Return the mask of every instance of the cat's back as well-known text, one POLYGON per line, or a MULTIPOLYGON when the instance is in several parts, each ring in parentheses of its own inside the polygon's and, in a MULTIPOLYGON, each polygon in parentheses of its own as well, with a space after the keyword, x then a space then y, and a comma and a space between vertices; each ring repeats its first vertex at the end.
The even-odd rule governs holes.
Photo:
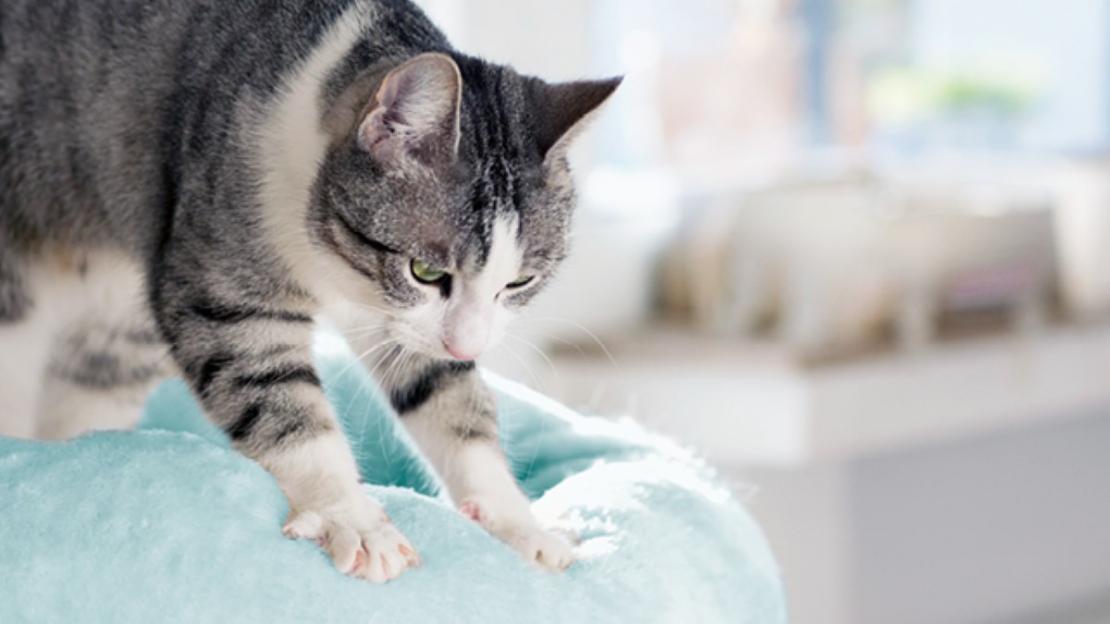
POLYGON ((0 0, 0 189, 0 242, 48 239, 93 243, 143 244, 142 237, 158 230, 166 202, 173 202, 171 182, 204 153, 228 153, 218 145, 206 144, 197 158, 187 152, 189 145, 224 136, 244 93, 259 98, 278 87, 282 76, 304 57, 344 12, 355 10, 382 13, 421 20, 423 15, 406 0, 0 0))
POLYGON ((130 215, 129 205, 153 195, 156 184, 152 178, 161 104, 172 89, 172 73, 166 69, 185 34, 187 15, 178 3, 168 0, 3 0, 0 4, 0 189, 0 235, 19 243, 33 244, 45 241, 109 243, 141 215, 130 215))

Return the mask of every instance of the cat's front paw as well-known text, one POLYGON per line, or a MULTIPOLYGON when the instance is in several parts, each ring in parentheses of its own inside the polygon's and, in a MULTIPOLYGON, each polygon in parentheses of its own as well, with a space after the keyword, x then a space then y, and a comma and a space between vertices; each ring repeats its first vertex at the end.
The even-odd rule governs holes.
POLYGON ((555 571, 562 571, 569 567, 575 560, 571 546, 560 536, 534 525, 504 531, 499 537, 517 551, 527 560, 535 563, 544 568, 555 571))
POLYGON ((395 579, 408 569, 420 565, 420 560, 416 551, 402 533, 390 521, 378 503, 368 499, 366 504, 345 504, 318 511, 309 510, 292 512, 283 529, 286 536, 295 539, 312 539, 328 552, 337 568, 348 575, 380 583, 395 579))
POLYGON ((463 501, 459 508, 461 513, 477 523, 518 552, 527 560, 549 570, 562 571, 569 567, 575 560, 571 545, 563 537, 541 528, 530 515, 517 517, 498 514, 494 508, 474 498, 463 501))

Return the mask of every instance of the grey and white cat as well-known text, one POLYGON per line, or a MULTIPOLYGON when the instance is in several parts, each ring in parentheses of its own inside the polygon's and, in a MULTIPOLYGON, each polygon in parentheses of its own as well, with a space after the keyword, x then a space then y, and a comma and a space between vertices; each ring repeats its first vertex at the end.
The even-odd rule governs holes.
POLYGON ((358 470, 312 365, 310 345, 316 318, 332 317, 369 362, 403 422, 438 471, 459 508, 529 559, 561 570, 573 560, 569 544, 538 526, 498 447, 494 402, 472 364, 510 317, 546 283, 564 256, 573 199, 566 158, 567 144, 585 119, 615 90, 618 80, 550 84, 457 52, 408 0, 4 0, 0 5, 0 410, 3 433, 61 439, 90 428, 131 426, 146 393, 164 374, 184 374, 211 419, 228 433, 236 448, 271 471, 291 504, 286 534, 320 541, 341 571, 377 582, 393 579, 418 562, 417 552, 359 485, 358 470))

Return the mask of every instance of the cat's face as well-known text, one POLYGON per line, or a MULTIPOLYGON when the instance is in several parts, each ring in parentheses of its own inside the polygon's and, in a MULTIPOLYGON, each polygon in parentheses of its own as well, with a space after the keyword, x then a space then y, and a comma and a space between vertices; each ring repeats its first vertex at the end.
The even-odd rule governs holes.
POLYGON ((564 256, 574 197, 564 151, 574 128, 612 93, 618 81, 550 85, 477 60, 428 53, 400 65, 377 82, 372 100, 355 117, 357 124, 334 144, 317 180, 309 222, 321 248, 345 262, 373 293, 365 303, 387 313, 390 338, 407 348, 436 358, 474 360, 501 337, 509 320, 543 288, 564 256))

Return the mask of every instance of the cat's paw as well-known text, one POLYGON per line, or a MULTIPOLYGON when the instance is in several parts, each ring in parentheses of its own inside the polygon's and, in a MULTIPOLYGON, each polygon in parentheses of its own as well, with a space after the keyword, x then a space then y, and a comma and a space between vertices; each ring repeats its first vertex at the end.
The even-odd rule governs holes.
POLYGON ((329 553, 337 569, 348 575, 380 583, 395 579, 408 569, 420 565, 419 556, 407 539, 390 521, 379 505, 368 499, 368 504, 347 504, 320 511, 305 510, 291 514, 282 531, 290 538, 314 540, 329 553))
POLYGON ((527 560, 549 570, 562 571, 569 567, 575 560, 571 545, 562 537, 539 526, 531 516, 512 518, 500 516, 489 506, 477 499, 472 498, 463 502, 459 508, 461 513, 477 523, 518 552, 527 560))
POLYGON ((509 530, 498 536, 526 559, 544 568, 555 571, 561 571, 566 569, 575 561, 571 546, 559 535, 533 525, 509 530))

